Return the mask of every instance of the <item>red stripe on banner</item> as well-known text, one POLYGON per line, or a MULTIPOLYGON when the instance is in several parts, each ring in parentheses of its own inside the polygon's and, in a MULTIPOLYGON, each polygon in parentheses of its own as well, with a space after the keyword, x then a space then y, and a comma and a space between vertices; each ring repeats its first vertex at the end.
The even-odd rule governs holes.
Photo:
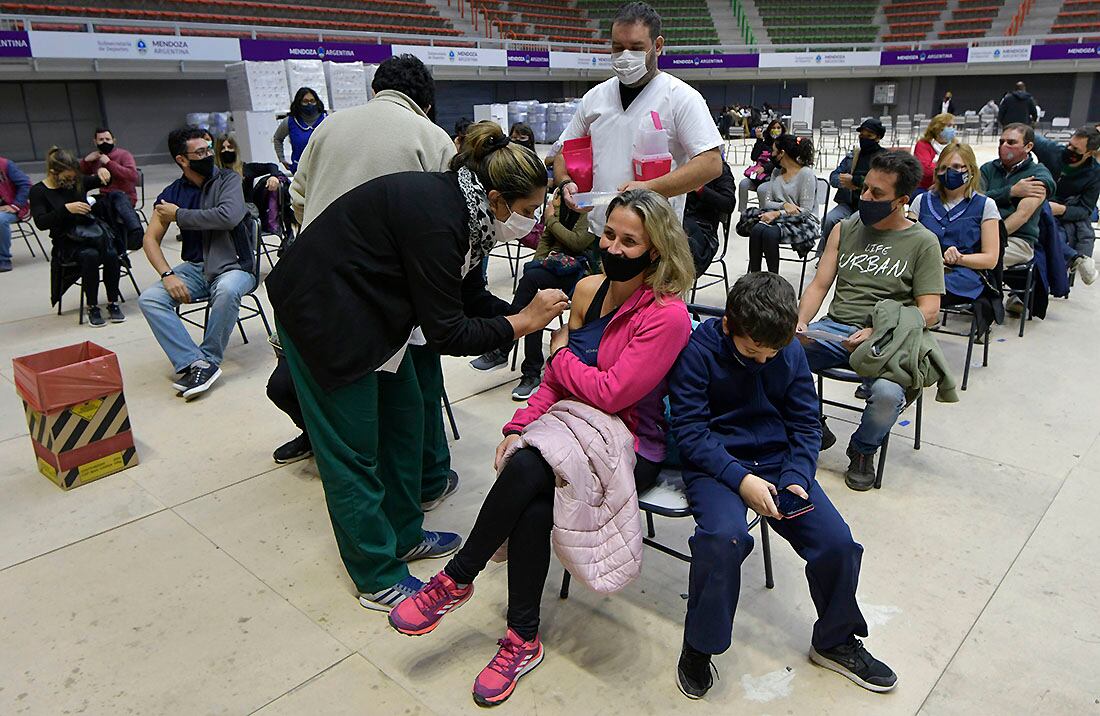
POLYGON ((126 431, 116 435, 58 455, 57 461, 60 465, 60 471, 66 471, 77 468, 87 463, 127 449, 134 447, 132 431, 126 431))

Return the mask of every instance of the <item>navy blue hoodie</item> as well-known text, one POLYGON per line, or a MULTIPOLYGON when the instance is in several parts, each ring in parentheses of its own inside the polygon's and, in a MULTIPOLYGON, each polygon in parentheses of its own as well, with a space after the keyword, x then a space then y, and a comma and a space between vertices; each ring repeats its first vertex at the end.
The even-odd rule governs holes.
POLYGON ((783 488, 795 483, 808 490, 815 477, 821 438, 818 397, 803 348, 796 338, 764 365, 738 355, 730 337, 723 332, 721 318, 714 318, 697 327, 674 367, 669 379, 670 427, 680 451, 685 480, 705 476, 713 477, 737 492, 745 475, 752 473, 783 488))

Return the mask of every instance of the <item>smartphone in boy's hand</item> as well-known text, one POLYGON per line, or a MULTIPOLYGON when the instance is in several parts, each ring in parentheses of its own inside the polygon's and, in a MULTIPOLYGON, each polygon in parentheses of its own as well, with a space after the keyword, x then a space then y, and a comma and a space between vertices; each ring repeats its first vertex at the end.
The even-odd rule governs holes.
POLYGON ((782 489, 772 497, 782 518, 787 519, 791 519, 802 515, 814 509, 814 505, 807 499, 803 498, 787 489, 782 489))

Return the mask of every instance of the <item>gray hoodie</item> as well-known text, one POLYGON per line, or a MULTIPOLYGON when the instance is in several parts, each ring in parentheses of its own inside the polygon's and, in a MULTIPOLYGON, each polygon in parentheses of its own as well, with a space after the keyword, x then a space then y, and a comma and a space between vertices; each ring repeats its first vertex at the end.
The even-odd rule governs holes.
POLYGON ((245 204, 240 176, 231 170, 215 168, 214 174, 201 186, 200 209, 178 209, 176 222, 181 230, 197 230, 202 232, 202 245, 205 277, 209 283, 226 271, 237 269, 251 272, 254 259, 250 233, 240 225, 248 213, 245 204))

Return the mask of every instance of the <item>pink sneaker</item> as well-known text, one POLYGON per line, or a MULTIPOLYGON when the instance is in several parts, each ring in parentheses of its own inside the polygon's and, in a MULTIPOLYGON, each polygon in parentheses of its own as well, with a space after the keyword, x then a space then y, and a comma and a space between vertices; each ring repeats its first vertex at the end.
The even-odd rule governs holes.
POLYGON ((479 675, 475 681, 472 692, 474 700, 478 705, 486 707, 494 706, 504 702, 510 697, 519 678, 530 672, 540 664, 544 654, 541 642, 537 634, 533 641, 526 642, 510 628, 504 639, 498 640, 500 647, 495 657, 479 675))
POLYGON ((400 603, 389 612, 389 622, 394 629, 403 634, 413 636, 426 634, 434 630, 444 616, 469 600, 473 593, 473 584, 461 589, 445 572, 441 571, 417 592, 400 603))

